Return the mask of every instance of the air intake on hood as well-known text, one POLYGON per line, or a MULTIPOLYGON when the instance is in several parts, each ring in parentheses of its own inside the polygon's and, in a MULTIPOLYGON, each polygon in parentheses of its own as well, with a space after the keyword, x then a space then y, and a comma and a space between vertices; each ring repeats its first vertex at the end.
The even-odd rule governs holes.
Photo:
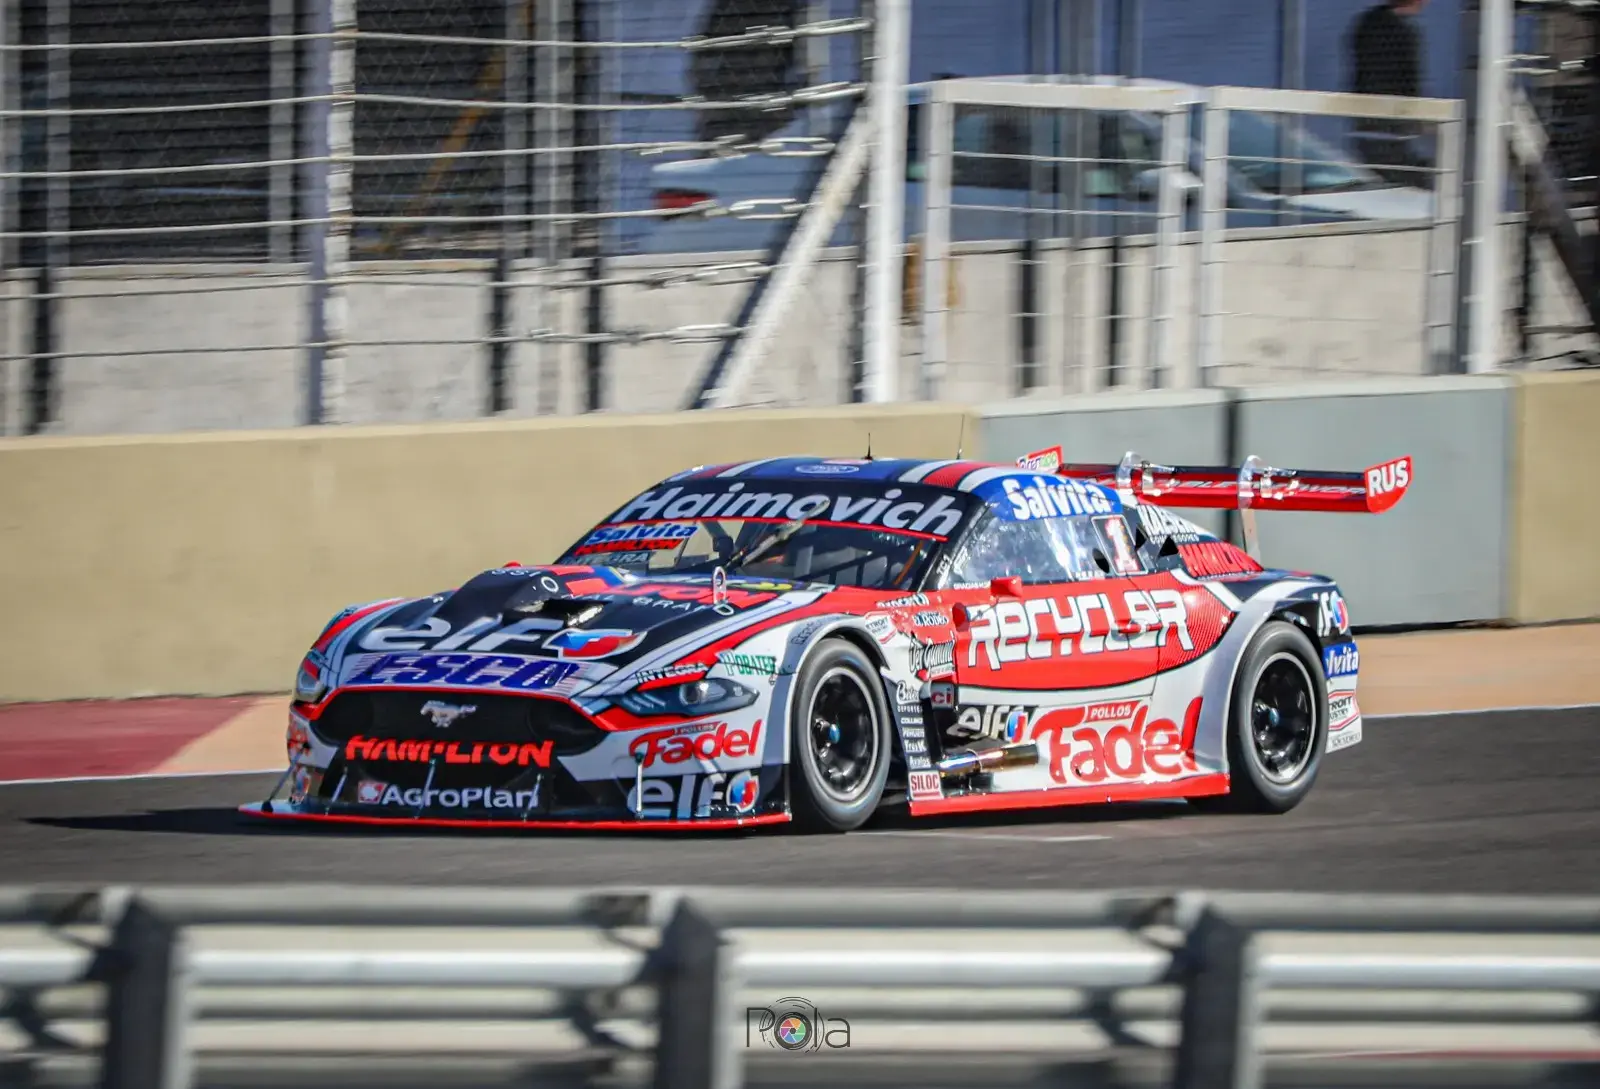
POLYGON ((505 601, 504 607, 507 611, 526 616, 543 616, 561 620, 570 625, 581 624, 599 614, 605 608, 606 602, 597 599, 554 596, 550 589, 540 583, 544 580, 535 580, 524 584, 505 601))

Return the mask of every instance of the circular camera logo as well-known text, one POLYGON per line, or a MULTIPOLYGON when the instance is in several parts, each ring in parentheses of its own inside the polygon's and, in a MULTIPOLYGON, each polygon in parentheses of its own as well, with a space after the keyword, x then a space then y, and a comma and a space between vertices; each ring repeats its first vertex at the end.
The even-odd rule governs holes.
POLYGON ((806 1016, 796 1013, 791 1013, 780 1020, 776 1030, 776 1037, 780 1046, 788 1050, 802 1050, 812 1038, 812 1027, 806 1016))
POLYGON ((846 1019, 839 1017, 826 1018, 810 1000, 790 996, 768 1005, 748 1007, 746 1011, 746 1047, 758 1042, 791 1053, 814 1052, 824 1049, 848 1048, 850 1044, 850 1024, 846 1019))

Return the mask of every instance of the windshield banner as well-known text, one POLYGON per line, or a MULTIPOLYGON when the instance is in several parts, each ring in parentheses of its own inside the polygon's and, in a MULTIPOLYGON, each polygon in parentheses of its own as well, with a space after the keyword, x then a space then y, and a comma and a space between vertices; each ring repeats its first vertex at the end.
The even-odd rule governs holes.
POLYGON ((646 491, 613 514, 606 524, 661 522, 722 518, 782 522, 804 519, 812 522, 948 538, 959 525, 967 510, 965 498, 937 489, 905 484, 884 488, 884 482, 846 483, 830 481, 823 488, 782 490, 766 482, 712 481, 646 491))

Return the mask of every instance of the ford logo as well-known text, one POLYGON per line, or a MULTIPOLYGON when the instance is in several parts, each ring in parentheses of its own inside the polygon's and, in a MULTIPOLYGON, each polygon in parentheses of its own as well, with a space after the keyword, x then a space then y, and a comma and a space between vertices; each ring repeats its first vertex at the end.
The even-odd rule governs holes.
POLYGON ((808 475, 839 475, 859 472, 859 466, 848 464, 816 463, 798 466, 796 472, 808 475))

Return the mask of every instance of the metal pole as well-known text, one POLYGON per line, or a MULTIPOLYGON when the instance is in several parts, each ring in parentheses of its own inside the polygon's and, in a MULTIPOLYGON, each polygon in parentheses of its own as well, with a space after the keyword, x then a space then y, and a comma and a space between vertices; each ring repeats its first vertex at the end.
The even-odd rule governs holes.
MULTIPOLYGON (((55 418, 58 386, 54 353, 58 350, 60 302, 50 296, 58 294, 62 271, 70 261, 70 215, 71 181, 64 175, 71 167, 70 86, 70 53, 64 49, 47 50, 47 104, 53 112, 46 122, 46 169, 52 173, 46 184, 45 226, 48 233, 44 244, 34 303, 33 337, 24 429, 30 435, 45 431, 55 418)), ((70 0, 49 0, 46 12, 46 40, 50 46, 64 46, 70 43, 70 0)))
MULTIPOLYGON (((512 365, 511 323, 512 301, 510 284, 520 259, 527 253, 527 225, 510 219, 503 226, 500 250, 493 271, 494 284, 490 291, 489 325, 491 338, 488 355, 488 414, 503 413, 511 407, 510 376, 512 365)), ((505 157, 502 202, 503 215, 514 216, 525 214, 528 202, 527 155, 518 153, 527 147, 528 113, 523 109, 503 111, 505 157)), ((527 99, 526 46, 507 46, 503 70, 504 101, 519 104, 527 99)), ((505 0, 506 38, 515 40, 528 38, 532 0, 505 0)))
POLYGON ((107 1033, 102 1048, 101 1089, 188 1089, 192 1081, 192 1064, 186 1040, 189 1016, 189 990, 187 943, 179 927, 138 899, 133 899, 114 928, 111 946, 117 970, 107 989, 106 1011, 107 1033))
MULTIPOLYGON (((297 44, 293 38, 296 21, 296 0, 271 0, 269 33, 275 37, 270 47, 270 95, 273 101, 269 119, 269 157, 275 164, 286 164, 295 157, 295 104, 290 101, 295 95, 297 44)), ((294 229, 286 224, 293 219, 294 185, 294 169, 292 165, 275 165, 269 168, 268 219, 278 225, 269 229, 269 259, 274 263, 287 263, 294 259, 294 229)))
POLYGON ((1171 110, 1163 119, 1162 146, 1163 169, 1159 181, 1157 228, 1152 263, 1150 322, 1147 345, 1147 367, 1152 388, 1186 384, 1175 375, 1177 370, 1172 332, 1176 324, 1173 316, 1178 268, 1177 241, 1181 223, 1183 194, 1177 182, 1187 160, 1190 110, 1187 104, 1171 110))
POLYGON ((1474 373, 1493 371, 1499 363, 1502 319, 1502 288, 1499 275, 1502 244, 1500 214, 1507 164, 1506 122, 1513 21, 1513 0, 1481 0, 1477 76, 1478 123, 1471 197, 1475 235, 1471 244, 1472 281, 1468 303, 1467 369, 1474 373))
POLYGON ((1129 79, 1139 78, 1142 74, 1142 34, 1144 0, 1122 0, 1118 22, 1119 48, 1119 71, 1122 76, 1129 79))
MULTIPOLYGON (((16 265, 16 240, 5 236, 19 229, 16 199, 19 190, 14 178, 0 178, 0 356, 12 353, 13 299, 10 272, 16 265)), ((0 49, 0 174, 10 174, 19 169, 15 139, 20 127, 5 116, 5 112, 21 108, 17 91, 21 83, 17 77, 22 55, 7 49, 0 49)), ((19 43, 18 1, 0 0, 0 45, 9 46, 19 43)), ((12 367, 9 361, 0 365, 0 437, 11 431, 11 395, 12 367)))
MULTIPOLYGON (((868 175, 864 171, 861 180, 856 184, 842 217, 845 228, 845 237, 854 250, 850 273, 849 325, 847 332, 844 400, 848 403, 861 403, 866 387, 866 363, 867 349, 865 317, 868 308, 867 255, 866 241, 869 219, 867 212, 868 175)), ((858 82, 867 83, 870 58, 875 55, 873 44, 877 28, 877 13, 874 0, 860 0, 860 13, 869 23, 866 29, 850 38, 851 46, 850 74, 858 82)), ((838 115, 834 115, 834 131, 843 131, 838 115)))
POLYGON ((946 96, 946 87, 936 82, 924 105, 924 134, 922 142, 925 163, 926 223, 922 256, 922 308, 921 381, 923 399, 933 400, 947 363, 951 198, 951 180, 954 108, 946 96))
POLYGON ((871 105, 877 143, 870 182, 866 328, 867 356, 865 400, 880 403, 895 401, 898 372, 902 270, 906 88, 909 66, 910 0, 878 0, 871 105))
POLYGON ((1426 303, 1427 336, 1430 373, 1445 374, 1454 369, 1458 328, 1454 311, 1458 292, 1461 220, 1462 153, 1464 121, 1458 117, 1438 126, 1435 215, 1430 237, 1430 281, 1426 303))
POLYGON ((1226 109, 1208 104, 1204 110, 1203 155, 1200 232, 1196 295, 1199 313, 1195 323, 1196 343, 1196 375, 1198 386, 1213 386, 1216 367, 1220 364, 1222 324, 1220 279, 1226 269, 1221 250, 1223 232, 1226 223, 1227 163, 1229 148, 1229 115, 1226 109))
POLYGON ((340 423, 343 411, 346 309, 342 280, 347 276, 352 208, 351 177, 354 59, 355 0, 313 0, 312 33, 344 37, 313 37, 310 48, 310 92, 319 99, 309 104, 306 190, 308 227, 307 248, 311 278, 308 302, 307 424, 340 423))
MULTIPOLYGON (((534 143, 539 152, 533 163, 535 181, 532 198, 537 213, 551 215, 569 211, 570 177, 569 134, 573 111, 547 107, 534 113, 534 143)), ((572 0, 546 0, 535 5, 536 39, 549 43, 534 56, 534 99, 544 103, 562 103, 571 101, 572 71, 572 49, 563 43, 569 41, 572 0)), ((534 254, 538 269, 533 305, 540 329, 555 331, 561 322, 562 306, 555 284, 559 282, 569 223, 546 219, 534 224, 534 254)), ((559 342, 534 341, 537 376, 536 410, 539 415, 556 414, 560 409, 561 364, 566 349, 559 342)))
MULTIPOLYGON (((575 224, 574 255, 584 258, 585 275, 589 285, 584 290, 584 333, 595 338, 583 343, 584 375, 583 411, 594 412, 604 408, 606 346, 597 336, 606 332, 605 288, 599 284, 605 274, 606 236, 603 220, 589 219, 575 224)), ((576 184, 573 195, 573 212, 590 213, 602 211, 607 193, 603 152, 588 150, 575 153, 576 184)), ((598 50, 583 50, 575 60, 574 99, 583 106, 601 102, 605 66, 612 62, 598 50)), ((600 9, 605 0, 574 0, 573 19, 576 40, 584 42, 604 40, 600 25, 600 9)), ((603 141, 599 113, 591 108, 577 112, 574 129, 575 142, 578 147, 593 148, 603 141)))

